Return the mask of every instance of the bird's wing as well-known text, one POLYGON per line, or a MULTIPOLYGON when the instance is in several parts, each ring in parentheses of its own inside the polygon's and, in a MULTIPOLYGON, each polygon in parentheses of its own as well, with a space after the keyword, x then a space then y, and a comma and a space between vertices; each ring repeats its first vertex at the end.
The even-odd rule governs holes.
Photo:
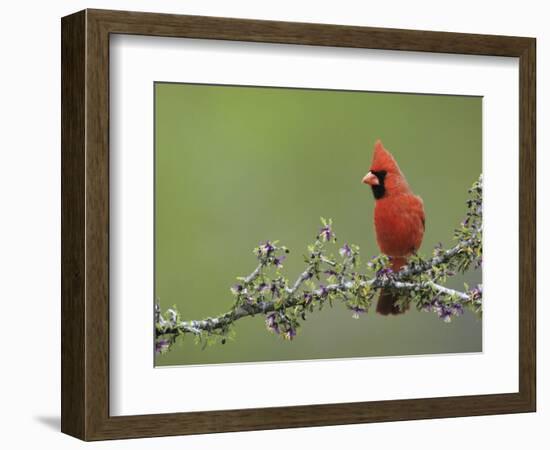
POLYGON ((415 200, 416 200, 412 205, 414 213, 421 219, 422 224, 424 231, 425 229, 425 217, 424 206, 422 198, 418 196, 414 196, 415 200))

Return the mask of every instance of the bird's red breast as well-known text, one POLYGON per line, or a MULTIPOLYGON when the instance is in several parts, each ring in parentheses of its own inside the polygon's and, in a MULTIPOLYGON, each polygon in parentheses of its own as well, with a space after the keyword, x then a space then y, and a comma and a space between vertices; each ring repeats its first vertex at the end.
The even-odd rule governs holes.
POLYGON ((381 251, 385 254, 392 257, 406 257, 416 252, 420 247, 422 242, 424 231, 424 213, 422 200, 417 196, 410 194, 403 194, 377 200, 374 209, 374 223, 376 234, 377 243, 381 251))

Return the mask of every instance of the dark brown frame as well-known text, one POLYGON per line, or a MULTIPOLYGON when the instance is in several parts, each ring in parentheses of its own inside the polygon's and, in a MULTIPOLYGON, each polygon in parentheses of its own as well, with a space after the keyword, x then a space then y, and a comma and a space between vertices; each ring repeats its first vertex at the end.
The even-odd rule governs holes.
POLYGON ((61 428, 63 432, 85 440, 93 440, 283 428, 525 412, 535 411, 536 405, 536 192, 535 109, 536 40, 532 38, 344 26, 99 10, 85 10, 62 18, 62 370, 62 407, 61 428), (520 160, 519 253, 519 392, 487 395, 366 402, 132 416, 109 416, 109 70, 109 35, 113 33, 325 46, 519 57, 520 93, 519 111, 520 125, 519 156, 520 160))

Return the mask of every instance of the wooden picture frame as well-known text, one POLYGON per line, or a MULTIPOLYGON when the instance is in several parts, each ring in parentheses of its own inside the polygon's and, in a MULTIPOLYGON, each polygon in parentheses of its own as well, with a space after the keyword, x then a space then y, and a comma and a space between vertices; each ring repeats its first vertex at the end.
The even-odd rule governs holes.
POLYGON ((62 355, 62 405, 61 428, 64 433, 86 440, 95 440, 268 429, 526 412, 536 411, 536 169, 535 80, 536 40, 532 38, 298 23, 99 10, 86 10, 62 18, 62 355), (309 45, 513 57, 519 57, 520 100, 519 105, 520 129, 519 152, 520 163, 519 246, 519 391, 514 393, 265 408, 130 416, 109 416, 109 35, 118 33, 157 36, 309 45))

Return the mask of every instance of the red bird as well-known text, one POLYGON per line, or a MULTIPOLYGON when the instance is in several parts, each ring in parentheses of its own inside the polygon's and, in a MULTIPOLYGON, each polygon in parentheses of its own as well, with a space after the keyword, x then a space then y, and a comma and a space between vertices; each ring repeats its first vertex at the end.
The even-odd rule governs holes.
MULTIPOLYGON (((421 245, 425 228, 425 216, 423 202, 420 197, 413 194, 404 176, 392 155, 384 147, 379 139, 375 145, 371 169, 363 179, 363 183, 370 185, 375 199, 374 218, 374 224, 378 246, 382 252, 391 258, 391 269, 395 272, 399 271, 407 262, 408 257, 417 251, 421 245)), ((380 295, 377 311, 382 314, 396 314, 403 312, 395 305, 396 297, 384 291, 380 295)))

